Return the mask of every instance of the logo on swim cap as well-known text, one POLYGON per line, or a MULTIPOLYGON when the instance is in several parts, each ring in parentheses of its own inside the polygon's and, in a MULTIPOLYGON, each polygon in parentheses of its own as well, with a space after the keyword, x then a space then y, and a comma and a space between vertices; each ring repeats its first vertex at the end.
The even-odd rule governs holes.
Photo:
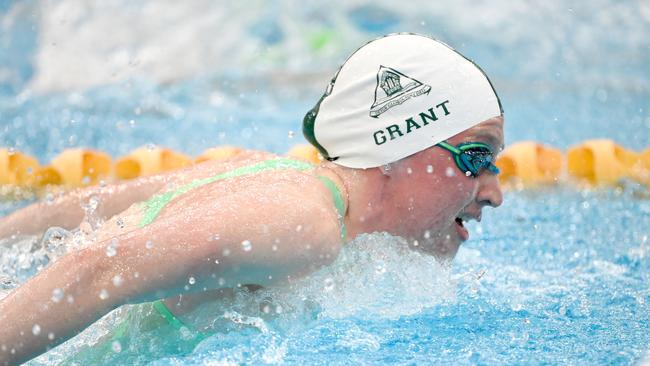
POLYGON ((412 97, 416 97, 424 94, 428 94, 431 89, 431 87, 392 68, 381 65, 377 74, 377 83, 375 89, 375 97, 369 113, 371 117, 376 118, 383 113, 392 108, 403 103, 412 97))

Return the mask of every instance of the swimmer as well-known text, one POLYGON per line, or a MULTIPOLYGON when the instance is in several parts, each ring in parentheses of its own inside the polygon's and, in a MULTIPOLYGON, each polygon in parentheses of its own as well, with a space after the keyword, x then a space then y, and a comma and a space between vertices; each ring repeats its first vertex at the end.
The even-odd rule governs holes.
POLYGON ((47 203, 38 203, 15 212, 0 221, 0 236, 34 235, 54 226, 72 229, 80 225, 85 215, 81 206, 92 199, 99 203, 96 213, 106 220, 89 235, 88 243, 65 254, 0 301, 0 364, 12 365, 26 361, 71 338, 110 311, 126 304, 150 302, 161 319, 176 327, 201 328, 203 324, 192 324, 191 311, 204 302, 217 300, 224 289, 245 285, 256 287, 278 284, 306 275, 334 261, 343 244, 364 233, 385 232, 405 238, 412 247, 447 261, 453 258, 461 243, 470 237, 464 222, 481 219, 482 209, 487 206, 498 207, 502 202, 494 156, 503 148, 503 115, 499 99, 486 75, 474 63, 439 41, 416 34, 394 34, 371 41, 352 54, 335 75, 322 98, 303 120, 303 133, 326 159, 318 166, 261 152, 246 151, 225 162, 208 161, 180 171, 104 187, 88 188, 47 203))

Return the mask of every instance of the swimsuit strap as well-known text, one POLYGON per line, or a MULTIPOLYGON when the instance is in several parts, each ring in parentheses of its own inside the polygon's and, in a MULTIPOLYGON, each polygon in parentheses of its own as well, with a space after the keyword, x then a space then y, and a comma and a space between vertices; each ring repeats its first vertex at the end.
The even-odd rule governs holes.
POLYGON ((164 300, 157 300, 152 303, 155 310, 172 326, 178 330, 184 327, 188 329, 192 329, 189 327, 172 313, 163 301, 164 300))
POLYGON ((311 164, 300 161, 284 158, 278 158, 264 161, 256 164, 240 167, 230 171, 206 178, 195 180, 174 190, 153 196, 152 198, 145 202, 145 209, 139 227, 142 228, 152 223, 167 204, 177 197, 193 189, 221 180, 242 176, 249 175, 268 170, 287 169, 292 169, 300 171, 307 170, 315 167, 311 164))
POLYGON ((341 229, 341 237, 344 241, 346 237, 346 229, 344 221, 345 213, 345 204, 342 196, 340 191, 334 182, 330 178, 325 176, 319 175, 318 177, 330 191, 337 211, 341 229))

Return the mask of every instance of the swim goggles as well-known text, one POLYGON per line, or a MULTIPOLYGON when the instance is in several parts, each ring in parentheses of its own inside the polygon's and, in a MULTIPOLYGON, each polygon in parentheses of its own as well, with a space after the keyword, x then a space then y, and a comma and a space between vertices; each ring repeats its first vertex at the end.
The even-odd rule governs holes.
POLYGON ((450 152, 454 158, 456 164, 461 171, 467 176, 477 177, 480 173, 482 169, 486 169, 494 174, 499 174, 499 169, 493 164, 494 154, 489 145, 479 142, 472 142, 464 143, 454 146, 445 141, 442 141, 436 145, 450 152))

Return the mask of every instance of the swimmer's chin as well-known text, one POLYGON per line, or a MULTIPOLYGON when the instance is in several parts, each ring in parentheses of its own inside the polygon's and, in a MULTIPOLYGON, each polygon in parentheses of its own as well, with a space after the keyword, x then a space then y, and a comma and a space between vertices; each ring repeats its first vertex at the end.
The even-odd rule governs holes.
POLYGON ((411 241, 409 246, 413 249, 434 257, 441 263, 448 263, 452 261, 456 255, 462 243, 460 239, 445 238, 447 239, 440 241, 411 241))

